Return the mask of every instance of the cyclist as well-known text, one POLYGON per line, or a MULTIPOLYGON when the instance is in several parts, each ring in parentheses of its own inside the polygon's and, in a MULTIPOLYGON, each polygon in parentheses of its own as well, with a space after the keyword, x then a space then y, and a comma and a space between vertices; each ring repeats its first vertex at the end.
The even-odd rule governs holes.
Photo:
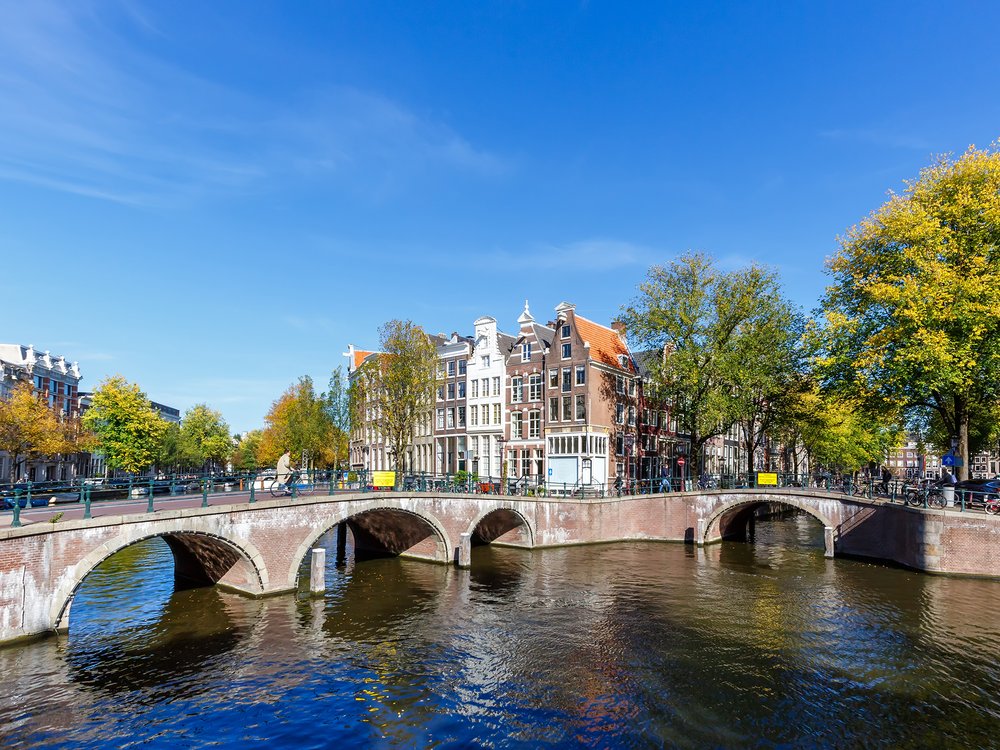
POLYGON ((289 489, 298 480, 299 472, 292 467, 291 462, 290 451, 286 450, 278 460, 276 472, 276 481, 281 485, 289 489))

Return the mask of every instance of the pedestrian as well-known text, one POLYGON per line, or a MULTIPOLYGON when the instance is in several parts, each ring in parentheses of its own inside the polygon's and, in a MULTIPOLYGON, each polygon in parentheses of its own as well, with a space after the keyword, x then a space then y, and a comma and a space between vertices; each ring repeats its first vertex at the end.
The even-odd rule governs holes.
POLYGON ((672 491, 669 475, 666 467, 662 467, 660 474, 660 493, 664 493, 672 491))
POLYGON ((881 468, 881 483, 880 485, 881 493, 885 495, 889 495, 889 483, 892 478, 892 473, 884 464, 881 468))

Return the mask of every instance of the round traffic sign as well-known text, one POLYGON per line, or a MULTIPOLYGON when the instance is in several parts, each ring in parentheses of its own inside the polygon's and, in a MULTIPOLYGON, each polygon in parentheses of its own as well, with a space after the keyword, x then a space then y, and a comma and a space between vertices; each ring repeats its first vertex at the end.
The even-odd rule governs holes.
POLYGON ((678 458, 677 461, 678 465, 684 465, 685 463, 685 459, 683 458, 678 458))

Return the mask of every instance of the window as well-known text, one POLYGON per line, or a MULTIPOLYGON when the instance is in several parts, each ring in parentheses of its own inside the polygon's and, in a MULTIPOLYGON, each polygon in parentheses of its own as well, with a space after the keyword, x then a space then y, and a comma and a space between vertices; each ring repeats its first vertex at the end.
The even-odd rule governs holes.
POLYGON ((456 365, 455 360, 449 360, 447 363, 447 370, 448 376, 455 376, 455 369, 456 365))
POLYGON ((629 396, 634 397, 636 394, 636 380, 633 378, 629 380, 628 388, 629 396))
POLYGON ((624 404, 618 403, 616 405, 616 409, 615 424, 624 424, 625 410, 624 404))
POLYGON ((459 360, 458 365, 458 375, 465 375, 467 371, 467 361, 463 359, 464 360, 459 360))
POLYGON ((490 355, 483 355, 481 358, 481 366, 484 368, 490 368, 490 355))
POLYGON ((458 427, 466 427, 466 407, 458 407, 458 427))
POLYGON ((496 396, 500 396, 500 377, 496 375, 493 379, 493 393, 492 395, 496 396))
POLYGON ((562 421, 572 421, 572 396, 562 396, 562 421))
POLYGON ((625 395, 625 387, 624 378, 620 376, 616 376, 616 391, 618 394, 625 395))
POLYGON ((619 434, 616 438, 616 455, 624 455, 624 440, 623 436, 619 434))
POLYGON ((521 356, 522 362, 530 361, 532 354, 532 346, 530 342, 526 342, 522 344, 521 352, 521 356))
POLYGON ((562 392, 570 392, 572 385, 572 372, 570 368, 564 368, 562 371, 562 392))
POLYGON ((511 403, 520 403, 522 400, 522 378, 519 376, 514 376, 511 380, 511 403))
POLYGON ((447 428, 450 429, 454 428, 455 424, 455 409, 450 407, 447 411, 447 428))
POLYGON ((584 395, 576 395, 576 407, 575 418, 578 420, 586 420, 586 399, 584 395))
POLYGON ((436 425, 438 429, 443 429, 445 424, 445 409, 437 409, 436 416, 436 425))
POLYGON ((438 362, 437 365, 437 376, 440 378, 444 377, 444 363, 442 362, 438 362))
POLYGON ((498 425, 502 424, 501 408, 501 404, 493 404, 494 423, 498 425))
POLYGON ((549 373, 548 388, 554 388, 558 387, 558 369, 550 369, 549 373))
POLYGON ((571 343, 562 343, 562 358, 565 359, 571 358, 571 343))
POLYGON ((542 398, 542 374, 532 374, 529 378, 529 401, 540 401, 542 398))
POLYGON ((529 419, 528 438, 536 438, 540 437, 541 425, 540 411, 536 410, 529 411, 529 419))
POLYGON ((465 398, 466 394, 466 384, 463 380, 458 383, 458 398, 465 398))
POLYGON ((511 424, 512 438, 523 438, 523 414, 520 412, 512 412, 511 417, 511 424))
POLYGON ((628 423, 631 427, 635 425, 636 415, 636 410, 634 406, 628 406, 628 423))
POLYGON ((567 323, 561 326, 561 338, 570 338, 570 327, 567 323))
POLYGON ((585 385, 586 381, 586 366, 578 366, 576 369, 576 377, 575 381, 576 385, 585 385))
POLYGON ((478 437, 474 436, 471 439, 471 457, 475 457, 478 456, 478 452, 479 442, 478 437))
POLYGON ((470 408, 470 415, 469 413, 470 421, 470 425, 474 426, 478 425, 478 406, 473 404, 470 408))
POLYGON ((489 396, 490 393, 489 388, 489 378, 482 378, 482 396, 485 397, 489 396))
POLYGON ((447 384, 447 391, 449 400, 453 400, 455 397, 455 384, 456 383, 452 382, 447 384))
POLYGON ((549 402, 549 420, 554 422, 558 421, 559 411, 559 397, 550 397, 549 402))
POLYGON ((440 384, 437 388, 437 400, 444 400, 444 386, 440 384))
POLYGON ((471 398, 478 398, 479 394, 479 381, 475 379, 471 381, 471 398))
POLYGON ((487 425, 490 423, 489 416, 489 404, 484 404, 482 408, 482 424, 487 425))

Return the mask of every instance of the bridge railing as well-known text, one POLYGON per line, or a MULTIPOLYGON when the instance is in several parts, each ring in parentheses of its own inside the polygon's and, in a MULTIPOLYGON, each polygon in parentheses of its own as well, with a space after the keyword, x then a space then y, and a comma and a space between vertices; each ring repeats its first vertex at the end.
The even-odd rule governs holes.
POLYGON ((154 512, 157 502, 200 496, 202 507, 208 507, 210 498, 238 494, 252 504, 261 498, 282 497, 294 501, 299 495, 402 490, 412 492, 490 494, 528 497, 597 498, 748 488, 809 488, 876 501, 928 508, 950 508, 955 510, 1000 513, 1000 480, 975 481, 951 488, 932 483, 849 475, 769 473, 702 474, 696 477, 665 476, 646 478, 616 477, 607 482, 584 481, 564 482, 534 475, 499 477, 463 472, 452 474, 371 472, 363 470, 312 470, 299 474, 290 486, 278 485, 272 469, 246 472, 79 478, 73 480, 0 484, 0 508, 12 513, 11 526, 19 526, 21 510, 45 507, 60 510, 83 507, 82 518, 90 518, 93 505, 146 503, 145 511, 154 512))

